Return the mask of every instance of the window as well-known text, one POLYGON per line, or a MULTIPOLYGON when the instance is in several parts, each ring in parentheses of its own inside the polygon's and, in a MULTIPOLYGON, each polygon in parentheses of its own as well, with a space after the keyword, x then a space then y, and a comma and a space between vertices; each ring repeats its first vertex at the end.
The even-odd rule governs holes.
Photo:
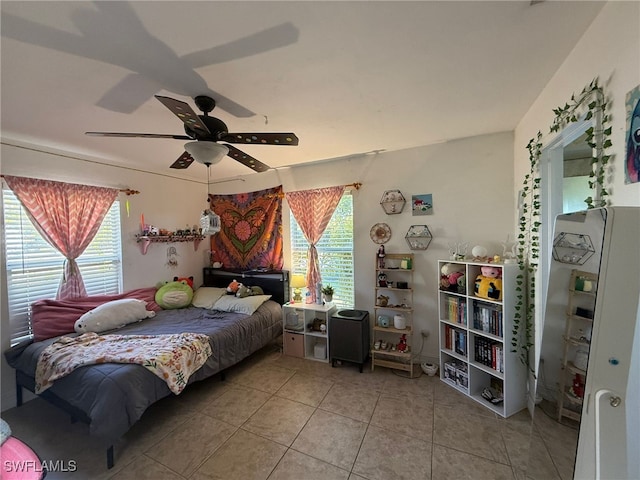
MULTIPOLYGON (((331 285, 334 289, 333 301, 340 308, 354 308, 354 270, 353 247, 353 204, 351 192, 347 191, 342 197, 320 241, 316 246, 318 254, 323 285, 331 285)), ((292 213, 290 219, 291 226, 292 274, 306 274, 308 249, 309 245, 304 236, 292 213)))
MULTIPOLYGON (((55 298, 63 271, 64 256, 51 246, 38 232, 29 220, 26 212, 11 190, 3 189, 3 195, 8 303, 11 326, 11 346, 32 336, 30 304, 35 301, 46 298, 55 298)), ((111 207, 93 241, 77 260, 88 295, 118 294, 122 287, 120 210, 118 199, 111 207)))

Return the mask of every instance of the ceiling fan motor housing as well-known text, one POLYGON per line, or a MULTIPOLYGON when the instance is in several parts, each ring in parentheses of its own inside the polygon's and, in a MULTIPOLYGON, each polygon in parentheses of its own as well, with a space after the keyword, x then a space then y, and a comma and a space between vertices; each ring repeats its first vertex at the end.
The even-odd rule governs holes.
POLYGON ((198 116, 206 126, 211 134, 208 133, 192 129, 185 122, 184 127, 185 133, 192 138, 199 140, 204 140, 217 141, 219 140, 228 133, 228 128, 226 124, 219 119, 205 115, 198 115, 198 116))

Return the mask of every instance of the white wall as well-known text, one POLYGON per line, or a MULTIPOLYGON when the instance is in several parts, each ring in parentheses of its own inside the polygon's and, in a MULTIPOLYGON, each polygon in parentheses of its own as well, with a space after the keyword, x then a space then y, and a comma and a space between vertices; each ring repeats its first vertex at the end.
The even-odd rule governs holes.
MULTIPOLYGON (((211 192, 224 194, 254 191, 279 185, 290 191, 361 182, 362 188, 354 193, 356 308, 374 312, 374 262, 377 245, 370 240, 369 230, 377 222, 387 222, 392 230, 392 236, 386 247, 388 253, 410 251, 403 236, 412 224, 428 224, 434 238, 427 251, 415 251, 414 298, 416 304, 414 318, 417 330, 429 330, 431 334, 423 348, 424 358, 436 359, 438 350, 437 326, 437 260, 448 257, 448 242, 459 241, 485 245, 493 253, 502 253, 500 243, 513 234, 514 200, 511 187, 513 183, 513 138, 511 133, 498 133, 413 149, 345 159, 245 176, 239 180, 211 185, 211 192), (429 216, 412 216, 409 203, 400 215, 386 215, 379 204, 383 192, 389 189, 400 189, 410 203, 413 194, 433 194, 434 214, 429 216)), ((207 260, 205 241, 195 253, 192 244, 174 244, 178 250, 179 267, 174 271, 166 267, 166 244, 152 244, 146 256, 141 255, 134 236, 138 231, 140 214, 144 213, 145 221, 165 228, 177 228, 197 222, 206 197, 206 185, 172 178, 3 145, 1 173, 140 190, 141 194, 130 197, 130 217, 126 216, 124 205, 127 196, 122 195, 124 289, 153 285, 174 275, 196 277, 196 286, 201 282, 201 271, 207 260)), ((2 358, 2 409, 14 405, 13 372, 2 358)), ((9 332, 5 284, 3 280, 2 295, 2 350, 7 349, 9 332)), ((290 266, 288 207, 283 212, 285 256, 285 269, 290 266)), ((413 342, 413 350, 419 352, 421 339, 418 335, 413 342)))
MULTIPOLYGON (((355 308, 369 311, 373 317, 375 279, 374 262, 378 247, 370 238, 369 231, 374 224, 382 222, 388 223, 393 234, 385 246, 387 253, 415 253, 414 292, 415 309, 414 318, 417 333, 426 328, 431 334, 423 347, 423 357, 438 358, 437 317, 437 260, 448 258, 448 242, 469 241, 469 254, 472 246, 479 244, 485 245, 492 253, 502 254, 501 242, 505 241, 508 234, 514 240, 514 209, 512 159, 512 133, 499 133, 395 152, 388 152, 281 170, 245 177, 245 181, 224 183, 211 187, 216 193, 227 194, 257 190, 282 184, 285 192, 359 182, 363 184, 359 191, 354 191, 355 308), (423 251, 409 249, 404 237, 410 225, 427 224, 434 238, 428 249, 423 251), (409 201, 401 214, 386 215, 380 205, 383 191, 398 188, 409 201), (433 194, 434 209, 432 215, 412 216, 410 205, 411 195, 433 194)), ((284 224, 285 266, 290 266, 288 208, 285 201, 283 212, 284 224)), ((414 351, 420 351, 421 337, 416 335, 413 344, 414 351)))

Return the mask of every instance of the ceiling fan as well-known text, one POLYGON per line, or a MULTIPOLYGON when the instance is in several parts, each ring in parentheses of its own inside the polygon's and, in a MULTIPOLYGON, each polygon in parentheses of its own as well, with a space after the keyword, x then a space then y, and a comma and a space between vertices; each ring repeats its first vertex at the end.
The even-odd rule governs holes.
POLYGON ((299 140, 294 133, 229 133, 226 124, 219 119, 208 115, 215 107, 215 100, 207 96, 196 96, 194 100, 197 107, 202 111, 204 115, 197 115, 187 103, 168 97, 156 95, 154 96, 183 122, 186 135, 110 132, 86 132, 87 135, 96 136, 120 137, 167 138, 192 141, 185 145, 185 151, 169 168, 184 169, 190 166, 194 160, 209 166, 219 161, 226 155, 243 164, 257 172, 264 172, 270 167, 230 144, 291 145, 298 145, 299 140), (221 141, 229 143, 217 143, 221 141))

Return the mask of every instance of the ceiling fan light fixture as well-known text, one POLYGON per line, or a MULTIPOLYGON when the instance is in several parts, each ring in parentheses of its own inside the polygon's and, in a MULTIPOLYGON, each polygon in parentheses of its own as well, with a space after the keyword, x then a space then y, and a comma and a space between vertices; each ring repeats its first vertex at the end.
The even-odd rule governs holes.
POLYGON ((184 147, 187 152, 192 156, 195 161, 207 165, 211 165, 219 162, 222 158, 228 154, 229 150, 227 146, 213 142, 207 141, 195 141, 186 143, 184 147))

